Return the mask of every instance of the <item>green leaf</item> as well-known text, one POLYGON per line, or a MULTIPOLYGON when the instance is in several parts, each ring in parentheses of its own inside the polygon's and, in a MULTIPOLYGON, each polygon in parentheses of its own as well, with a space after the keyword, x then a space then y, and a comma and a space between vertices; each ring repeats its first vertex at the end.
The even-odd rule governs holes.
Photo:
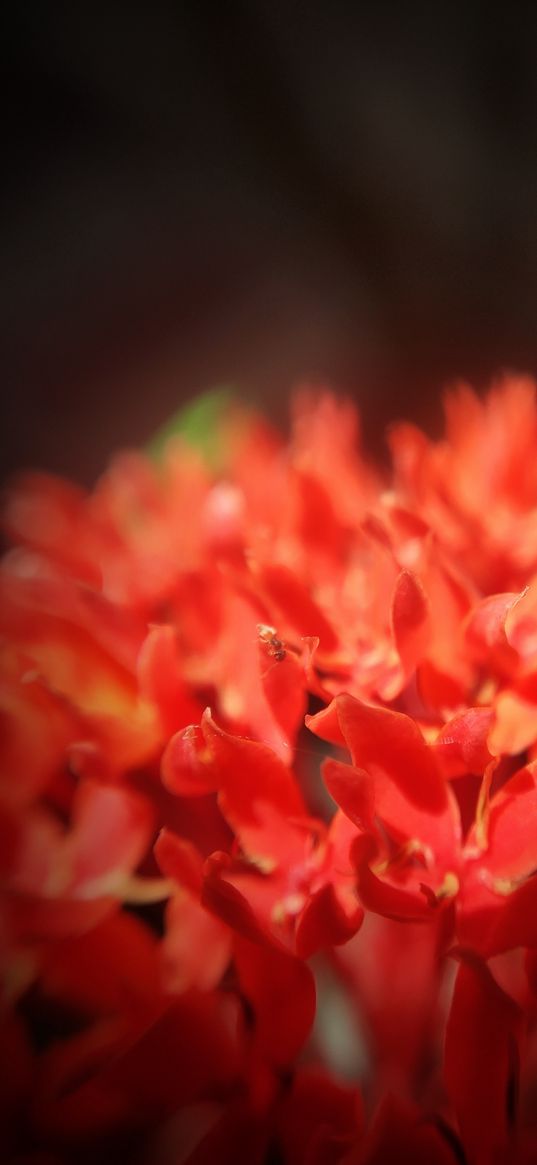
POLYGON ((211 467, 215 467, 221 459, 220 444, 220 427, 222 422, 234 403, 233 391, 227 387, 220 387, 208 391, 181 408, 160 428, 147 445, 146 450, 149 456, 157 462, 161 461, 166 444, 173 436, 178 436, 200 452, 211 467))

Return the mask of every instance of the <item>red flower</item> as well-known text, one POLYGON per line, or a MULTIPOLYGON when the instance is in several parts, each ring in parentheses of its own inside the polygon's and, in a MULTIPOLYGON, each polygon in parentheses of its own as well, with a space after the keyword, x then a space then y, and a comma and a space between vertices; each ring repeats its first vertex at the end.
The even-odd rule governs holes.
POLYGON ((519 1008, 497 985, 485 964, 473 956, 466 955, 461 958, 446 1032, 445 1062, 445 1080, 457 1115, 461 1136, 470 1165, 482 1165, 491 1161, 506 1162, 519 1160, 516 1148, 517 1095, 523 1018, 519 1008))
POLYGON ((153 831, 153 813, 147 800, 129 790, 105 786, 88 780, 80 783, 72 801, 70 827, 66 829, 54 813, 38 805, 22 814, 5 810, 0 812, 3 841, 3 897, 1 917, 5 947, 3 965, 6 978, 4 988, 9 995, 18 993, 35 974, 32 956, 40 957, 39 944, 45 940, 84 933, 116 909, 129 893, 129 880, 145 853, 153 831))
POLYGON ((11 1069, 0 1087, 1 1148, 11 1165, 63 1165, 79 1159, 170 1165, 251 1164, 376 1165, 407 1160, 425 1165, 530 1165, 536 1158, 535 1090, 537 982, 537 476, 533 469, 537 416, 533 386, 511 381, 481 400, 465 389, 447 397, 447 436, 434 443, 409 425, 391 431, 395 471, 378 472, 363 456, 357 410, 325 393, 297 393, 288 444, 254 413, 221 400, 144 453, 122 453, 90 492, 41 474, 23 476, 8 493, 4 525, 13 543, 0 569, 0 939, 4 1012, 1 1026, 11 1069), (318 743, 302 731, 309 700, 309 729, 327 743, 318 780, 318 743))
POLYGON ((354 896, 348 853, 351 834, 343 818, 338 814, 328 832, 321 822, 309 820, 294 778, 282 761, 264 745, 229 735, 218 728, 207 711, 199 728, 190 727, 171 740, 163 760, 163 774, 167 785, 177 793, 201 795, 216 790, 221 811, 233 831, 241 851, 236 855, 215 855, 207 866, 201 898, 208 906, 241 934, 287 947, 295 942, 299 954, 307 955, 319 946, 346 940, 358 927, 363 916, 354 896))
MULTIPOLYGON (((452 902, 457 904, 458 929, 465 942, 488 954, 517 945, 534 945, 535 927, 525 908, 537 893, 537 882, 531 877, 537 865, 537 833, 531 826, 537 814, 537 767, 532 763, 517 771, 493 797, 490 792, 494 761, 486 769, 472 827, 464 839, 457 801, 437 759, 434 746, 427 745, 417 725, 408 716, 362 704, 349 696, 342 696, 307 722, 314 732, 350 750, 353 766, 329 759, 323 765, 324 778, 332 795, 358 830, 353 849, 361 904, 391 918, 429 919, 437 909, 452 902)), ((441 746, 441 756, 449 730, 447 726, 441 746)))
POLYGON ((485 593, 520 588, 537 567, 535 547, 535 507, 537 499, 537 478, 534 466, 534 451, 537 438, 537 411, 534 384, 527 380, 513 378, 494 388, 483 401, 466 386, 446 395, 447 430, 445 439, 434 444, 410 424, 396 425, 391 432, 391 445, 395 463, 397 493, 402 500, 425 519, 454 561, 464 563, 464 568, 485 593))

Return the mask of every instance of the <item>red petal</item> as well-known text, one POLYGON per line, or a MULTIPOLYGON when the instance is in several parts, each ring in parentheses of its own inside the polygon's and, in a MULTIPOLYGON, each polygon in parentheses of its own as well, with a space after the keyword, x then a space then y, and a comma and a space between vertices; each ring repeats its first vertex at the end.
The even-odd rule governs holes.
POLYGON ((499 692, 494 703, 494 720, 489 739, 490 748, 497 755, 505 754, 514 755, 525 750, 535 742, 537 735, 537 684, 533 675, 531 685, 526 680, 525 684, 520 683, 512 688, 499 692))
POLYGON ((287 819, 304 816, 304 805, 294 776, 273 751, 261 743, 230 735, 218 727, 207 710, 202 720, 202 731, 211 756, 211 762, 219 779, 219 802, 224 815, 239 838, 243 847, 254 859, 289 860, 297 847, 302 848, 302 841, 296 838, 296 829, 287 819))
POLYGON ((433 896, 429 897, 421 891, 418 881, 409 889, 402 887, 375 875, 365 863, 358 871, 358 888, 360 900, 366 909, 390 919, 402 921, 422 921, 431 919, 435 908, 433 896))
POLYGON ((262 947, 243 939, 237 939, 235 946, 235 959, 241 987, 254 1010, 255 1022, 255 1040, 258 1051, 275 1066, 282 1068, 292 1063, 307 1038, 314 1020, 316 1002, 313 976, 305 964, 291 955, 272 948, 262 947))
MULTIPOLYGON (((528 876, 537 868, 537 760, 519 770, 489 802, 486 830, 486 846, 483 851, 482 864, 492 877, 509 881, 528 876)), ((469 835, 466 847, 471 854, 475 847, 479 848, 475 828, 469 835)))
POLYGON ((58 999, 88 1015, 110 1014, 136 1010, 143 1006, 153 1006, 161 991, 157 940, 154 935, 133 916, 122 912, 106 920, 86 934, 49 943, 42 955, 42 988, 46 996, 58 999))
POLYGON ((394 1096, 388 1095, 382 1101, 376 1113, 371 1127, 364 1141, 344 1157, 344 1165, 411 1165, 454 1165, 455 1159, 450 1143, 434 1121, 425 1117, 422 1111, 394 1096))
POLYGON ((256 573, 264 591, 267 595, 271 604, 275 604, 283 620, 297 636, 319 637, 321 653, 336 651, 339 645, 337 637, 331 625, 312 598, 307 587, 300 582, 290 569, 282 565, 265 565, 257 568, 256 573))
MULTIPOLYGON (((305 678, 303 668, 289 652, 284 660, 269 660, 259 644, 262 688, 271 713, 279 727, 283 730, 285 741, 294 743, 298 729, 303 724, 306 707, 305 678)), ((273 741, 273 747, 284 760, 292 761, 292 748, 288 744, 285 750, 277 735, 273 741)), ((259 737, 271 743, 266 733, 262 732, 260 723, 258 733, 259 737)))
POLYGON ((316 735, 328 742, 342 747, 346 747, 347 741, 342 729, 339 713, 339 701, 342 697, 338 697, 330 702, 329 706, 315 714, 306 716, 305 719, 306 726, 316 735))
POLYGON ((138 765, 154 755, 159 743, 160 732, 155 709, 141 699, 135 672, 136 660, 143 632, 140 623, 132 618, 129 612, 110 603, 98 593, 55 577, 20 578, 5 571, 0 573, 0 619, 7 642, 17 638, 17 647, 28 659, 27 670, 37 672, 41 681, 64 705, 71 717, 76 717, 77 725, 76 739, 95 739, 106 751, 111 767, 121 770, 138 765))
POLYGON ((52 475, 36 473, 27 473, 19 479, 8 496, 4 516, 4 524, 11 539, 15 542, 24 544, 49 556, 82 581, 98 587, 102 581, 96 551, 99 547, 88 514, 87 495, 76 486, 52 475))
POLYGON ((484 599, 474 607, 467 619, 465 631, 466 643, 473 657, 478 661, 494 667, 502 673, 506 670, 508 675, 516 665, 518 660, 517 654, 508 642, 505 632, 505 624, 508 612, 519 596, 515 591, 490 596, 484 599))
POLYGON ((537 950, 531 949, 526 952, 525 963, 525 968, 527 975, 529 985, 534 996, 537 996, 537 950))
POLYGON ((208 646, 208 680, 215 683, 218 690, 218 707, 226 717, 237 724, 240 730, 270 746, 289 765, 297 733, 302 724, 305 710, 305 676, 301 666, 276 635, 277 655, 271 653, 270 647, 259 635, 260 620, 265 621, 264 608, 229 585, 224 595, 223 610, 223 625, 216 654, 212 642, 208 646))
POLYGON ((475 956, 464 956, 458 969, 451 1009, 447 1024, 445 1051, 445 1081, 457 1115, 464 1146, 471 1165, 503 1159, 502 1152, 507 1153, 511 1139, 513 1118, 509 1111, 509 1097, 516 1074, 516 1063, 521 1014, 516 1004, 497 985, 486 965, 475 956))
POLYGON ((340 1160, 345 1147, 355 1142, 361 1134, 364 1122, 363 1103, 358 1089, 338 1083, 322 1070, 309 1067, 300 1069, 295 1073, 291 1086, 283 1097, 277 1113, 277 1118, 285 1159, 295 1165, 333 1165, 340 1160))
POLYGON ((533 655, 534 651, 537 610, 537 588, 534 581, 522 591, 509 608, 505 620, 504 628, 506 637, 509 643, 518 651, 523 659, 526 654, 533 655))
POLYGON ((182 676, 178 658, 176 634, 171 626, 159 625, 151 628, 142 646, 138 662, 138 673, 141 695, 146 699, 158 707, 165 736, 169 736, 183 726, 199 720, 202 709, 188 692, 182 676))
POLYGON ((475 863, 470 874, 468 870, 459 895, 457 915, 457 930, 460 942, 478 952, 485 958, 519 947, 537 947, 537 877, 533 876, 509 894, 502 895, 496 892, 480 878, 481 869, 479 863, 475 863))
POLYGON ((179 837, 167 828, 163 828, 160 832, 155 843, 154 852, 157 862, 164 876, 173 879, 181 886, 185 888, 194 895, 199 895, 202 884, 202 874, 203 860, 195 846, 189 841, 179 837))
POLYGON ((375 807, 374 791, 370 777, 365 771, 343 763, 332 758, 328 758, 322 763, 321 770, 323 779, 330 794, 334 800, 353 824, 362 830, 370 830, 376 833, 376 826, 374 821, 375 807))
POLYGON ((7 913, 13 936, 24 943, 34 943, 38 939, 48 942, 52 939, 85 934, 118 908, 117 898, 101 896, 86 900, 82 898, 38 898, 25 895, 20 895, 15 899, 7 913))
POLYGON ((451 719, 441 730, 434 744, 434 751, 446 776, 452 778, 462 776, 468 773, 482 774, 492 757, 487 745, 487 739, 494 717, 492 709, 476 707, 468 709, 451 719))
POLYGON ((219 775, 212 762, 212 754, 207 746, 201 726, 191 724, 174 735, 170 740, 163 754, 161 765, 161 774, 164 785, 173 793, 186 797, 202 796, 217 789, 219 784, 219 775))
POLYGON ((0 694, 0 782, 3 800, 14 805, 27 804, 42 793, 51 779, 65 761, 65 756, 69 743, 80 730, 77 719, 57 694, 53 692, 37 677, 24 676, 25 669, 21 659, 18 669, 15 661, 2 658, 0 664, 2 671, 0 694))
POLYGON ((228 927, 206 910, 197 898, 185 891, 180 891, 176 896, 172 897, 167 906, 165 916, 165 935, 162 948, 164 986, 168 992, 179 994, 191 988, 206 992, 217 986, 230 960, 231 954, 231 935, 228 927))
POLYGON ((395 642, 405 673, 409 675, 420 661, 428 642, 429 636, 428 618, 429 614, 429 605, 423 588, 414 575, 405 570, 398 577, 393 595, 391 616, 395 642))
MULTIPOLYGON (((447 796, 445 784, 439 774, 433 758, 416 723, 408 716, 382 708, 367 705, 349 695, 336 696, 334 704, 343 737, 351 753, 353 763, 363 769, 387 778, 400 788, 406 798, 420 808, 432 814, 438 814, 445 811, 447 804, 447 796)), ((309 727, 315 730, 325 713, 309 718, 309 727)))
MULTIPOLYGON (((201 900, 203 905, 237 933, 254 942, 267 943, 272 942, 272 937, 262 921, 259 912, 253 908, 247 896, 233 881, 233 874, 225 875, 230 862, 226 855, 213 855, 206 868, 206 875, 203 883, 201 900)), ((274 892, 269 888, 270 900, 274 892)))
POLYGON ((356 1001, 367 1032, 371 1059, 375 1067, 374 1093, 381 1095, 390 1088, 401 1089, 410 1094, 423 1078, 423 1066, 437 1056, 440 1036, 440 1017, 439 998, 445 971, 443 961, 439 956, 445 942, 444 918, 438 912, 429 924, 394 921, 369 912, 359 933, 348 945, 337 952, 337 959, 356 1001))
POLYGON ((155 1008, 150 1022, 145 1014, 140 1022, 127 1024, 123 1021, 97 1025, 73 1039, 56 1041, 42 1058, 42 1068, 36 1090, 33 1116, 38 1135, 57 1138, 76 1147, 107 1131, 144 1128, 171 1115, 184 1105, 189 1105, 230 1087, 236 1077, 238 1065, 237 1031, 238 1015, 232 1001, 213 994, 191 991, 177 998, 164 1011, 161 1003, 155 1008))
POLYGON ((110 880, 118 875, 130 873, 135 869, 146 851, 154 825, 154 814, 151 806, 145 798, 126 789, 85 781, 78 786, 73 805, 74 827, 69 838, 68 845, 72 855, 73 891, 87 895, 91 889, 91 895, 105 894, 110 880))
POLYGON ((419 693, 424 704, 434 709, 447 710, 448 714, 454 711, 467 700, 467 685, 442 670, 429 660, 425 659, 420 663, 417 673, 417 680, 419 693))
POLYGON ((431 448, 430 443, 424 433, 415 425, 408 422, 400 422, 391 426, 388 435, 390 450, 398 483, 412 493, 420 493, 422 471, 427 454, 431 448))
POLYGON ((299 918, 295 933, 297 954, 302 958, 308 958, 318 950, 345 943, 357 932, 364 918, 364 912, 357 903, 352 913, 347 913, 338 898, 336 890, 332 884, 328 882, 311 897, 299 918))
POLYGON ((309 719, 308 725, 314 732, 320 727, 319 735, 324 736, 326 723, 332 740, 335 735, 333 709, 355 765, 368 774, 372 782, 375 813, 397 839, 418 839, 433 850, 438 860, 453 864, 456 859, 458 820, 449 798, 446 784, 416 723, 407 716, 384 709, 367 706, 347 694, 335 698, 328 715, 323 712, 309 719))

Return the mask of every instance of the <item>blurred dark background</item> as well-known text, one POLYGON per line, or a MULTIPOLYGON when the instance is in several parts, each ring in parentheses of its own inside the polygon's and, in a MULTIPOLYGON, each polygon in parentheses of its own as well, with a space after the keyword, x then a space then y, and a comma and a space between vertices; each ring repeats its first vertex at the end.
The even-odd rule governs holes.
POLYGON ((438 428, 442 386, 461 377, 482 386, 501 367, 537 372, 537 7, 445 3, 349 4, 318 0, 303 4, 265 0, 177 3, 77 3, 5 6, 3 18, 4 175, 1 232, 2 312, 2 478, 20 466, 37 465, 91 482, 117 445, 143 442, 183 400, 218 384, 233 384, 281 420, 289 388, 300 379, 326 380, 360 400, 368 441, 375 447, 384 422, 402 414, 438 428))

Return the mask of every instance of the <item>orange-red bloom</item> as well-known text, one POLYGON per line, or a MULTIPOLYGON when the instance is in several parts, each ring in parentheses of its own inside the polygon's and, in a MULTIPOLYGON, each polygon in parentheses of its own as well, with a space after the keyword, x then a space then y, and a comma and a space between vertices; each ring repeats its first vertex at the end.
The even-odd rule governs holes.
POLYGON ((531 1165, 537 1158, 534 1081, 537 1058, 537 557, 536 397, 533 385, 512 378, 481 399, 466 388, 448 394, 446 435, 436 442, 406 423, 391 429, 392 469, 378 470, 363 453, 356 409, 325 392, 296 394, 287 442, 254 413, 224 400, 203 409, 203 433, 188 419, 148 452, 121 452, 89 492, 45 474, 23 475, 7 493, 3 525, 11 545, 0 566, 0 870, 1 1030, 10 1068, 0 1083, 2 1156, 13 1165, 71 1165, 78 1160, 154 1165, 268 1165, 375 1165, 409 1160, 415 1165, 531 1165))
MULTIPOLYGON (((534 762, 518 770, 491 796, 496 762, 490 761, 485 771, 471 823, 465 835, 455 795, 438 762, 435 745, 427 745, 415 722, 402 714, 365 705, 343 695, 309 721, 309 727, 331 741, 348 746, 353 762, 352 767, 337 760, 324 761, 324 776, 331 793, 358 830, 353 848, 360 899, 365 906, 389 917, 413 920, 425 919, 450 904, 457 905, 457 930, 465 943, 489 955, 514 946, 533 946, 537 937, 533 914, 528 912, 528 903, 537 898, 537 880, 532 877, 537 867, 537 769, 534 762)), ((445 727, 439 755, 444 756, 450 725, 445 727)))

